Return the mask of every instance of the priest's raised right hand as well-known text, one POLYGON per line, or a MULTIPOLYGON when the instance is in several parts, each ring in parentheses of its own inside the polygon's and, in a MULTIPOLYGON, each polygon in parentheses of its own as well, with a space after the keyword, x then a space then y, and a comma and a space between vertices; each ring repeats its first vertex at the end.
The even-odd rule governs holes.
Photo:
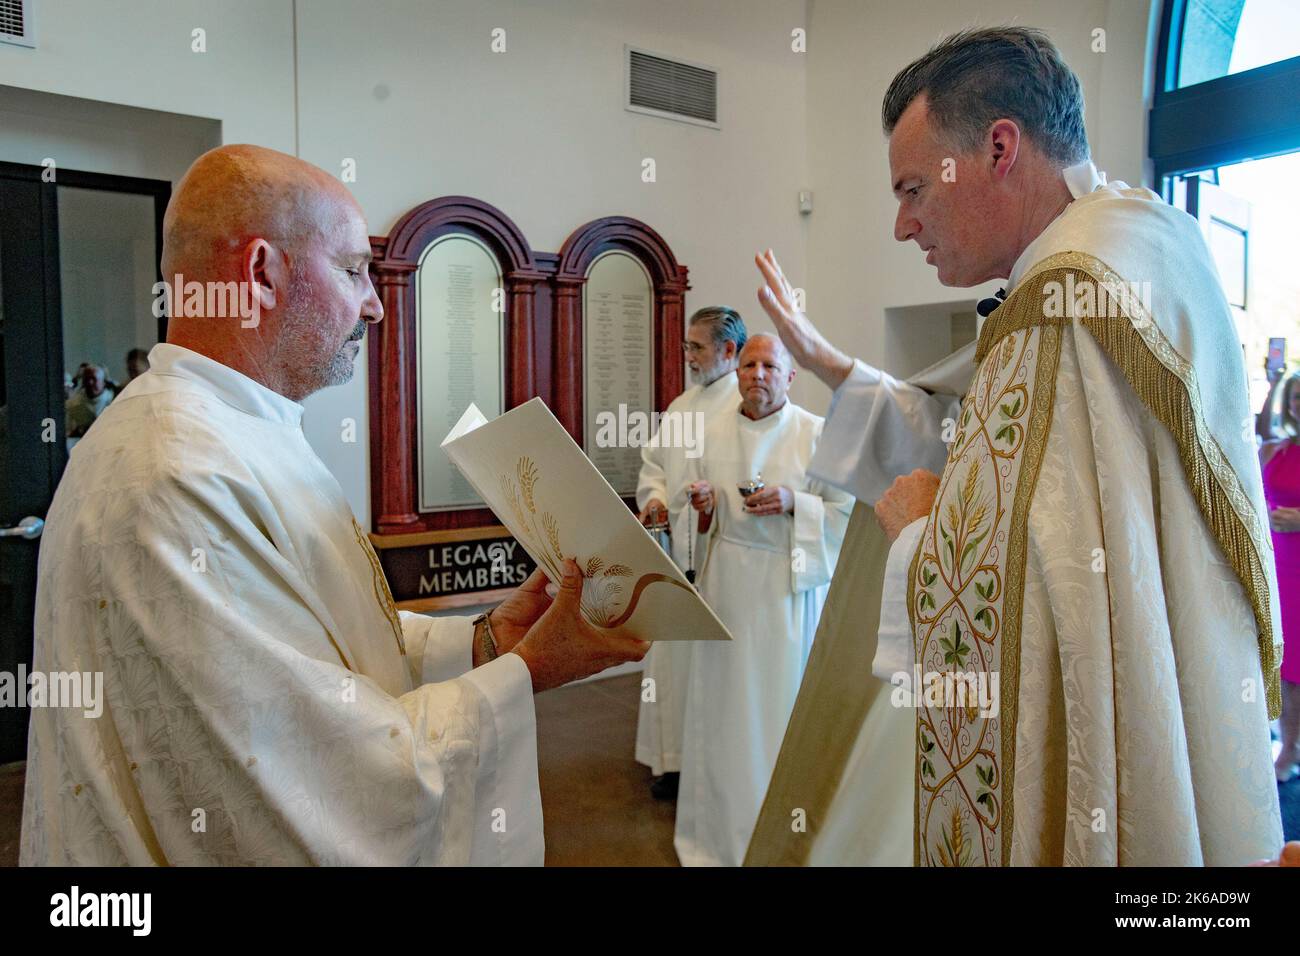
POLYGON ((628 636, 619 629, 604 630, 594 627, 582 617, 580 610, 583 577, 576 563, 567 558, 563 565, 564 575, 553 603, 511 652, 521 657, 530 671, 534 693, 553 688, 594 674, 621 663, 642 659, 649 649, 649 643, 628 636))
POLYGON ((785 276, 770 247, 764 254, 757 254, 754 259, 766 284, 758 289, 758 300, 773 323, 780 338, 794 359, 801 367, 809 370, 833 391, 847 378, 854 366, 853 359, 830 343, 817 329, 802 310, 794 290, 785 276))

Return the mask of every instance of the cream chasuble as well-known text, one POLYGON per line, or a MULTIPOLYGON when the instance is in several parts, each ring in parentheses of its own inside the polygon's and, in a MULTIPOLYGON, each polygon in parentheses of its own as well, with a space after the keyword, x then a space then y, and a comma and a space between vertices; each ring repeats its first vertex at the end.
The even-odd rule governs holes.
POLYGON ((104 708, 97 718, 67 707, 32 710, 20 859, 25 865, 454 864, 542 863, 543 851, 531 679, 521 659, 511 654, 472 670, 469 620, 397 614, 374 552, 334 480, 303 438, 300 406, 219 363, 175 345, 159 344, 150 353, 151 370, 124 390, 75 449, 52 504, 41 549, 35 633, 35 670, 103 672, 104 708))
POLYGON ((1115 182, 1075 201, 1026 251, 1011 278, 1011 295, 986 321, 978 342, 976 379, 965 400, 934 508, 925 522, 906 577, 920 695, 915 724, 915 863, 927 865, 1238 865, 1275 854, 1283 839, 1269 752, 1268 711, 1278 704, 1280 646, 1275 579, 1240 344, 1196 223, 1152 194, 1115 182))
POLYGON ((910 832, 914 722, 912 712, 892 707, 887 673, 883 680, 872 676, 888 543, 871 508, 895 478, 919 467, 941 471, 947 455, 942 438, 944 419, 955 420, 973 369, 974 343, 904 382, 859 361, 833 396, 830 414, 809 471, 814 476, 853 493, 859 500, 854 508, 799 691, 746 857, 744 865, 908 865, 911 859, 910 832))
POLYGON ((859 501, 854 508, 799 692, 745 860, 746 866, 837 865, 910 865, 914 714, 891 706, 891 687, 871 674, 888 543, 870 506, 859 501))
MULTIPOLYGON (((654 775, 680 771, 683 724, 692 642, 663 641, 654 643, 644 659, 643 677, 654 681, 654 700, 647 700, 643 692, 639 710, 635 754, 637 761, 650 767, 654 775)), ((686 490, 690 483, 702 478, 703 433, 691 432, 699 440, 695 448, 644 446, 637 492, 637 508, 643 508, 654 497, 666 504, 670 517, 673 560, 685 571, 692 563, 687 541, 691 533, 689 516, 696 514, 690 506, 686 490)), ((700 414, 706 424, 719 414, 732 414, 740 402, 736 373, 731 371, 707 385, 692 387, 671 402, 666 414, 681 416, 700 414)), ((695 420, 688 426, 682 426, 680 417, 672 427, 696 428, 695 420)), ((702 553, 694 561, 697 568, 704 562, 702 553)))
POLYGON ((795 700, 827 588, 837 561, 852 504, 851 497, 811 479, 805 473, 822 429, 822 419, 787 401, 781 409, 756 422, 737 413, 713 419, 706 433, 704 472, 716 491, 718 504, 706 539, 698 537, 697 553, 708 553, 699 575, 699 591, 734 636, 732 642, 693 642, 674 846, 683 865, 741 865, 795 700), (795 492, 794 514, 759 516, 745 514, 737 485, 760 472, 767 488, 783 485, 795 492))

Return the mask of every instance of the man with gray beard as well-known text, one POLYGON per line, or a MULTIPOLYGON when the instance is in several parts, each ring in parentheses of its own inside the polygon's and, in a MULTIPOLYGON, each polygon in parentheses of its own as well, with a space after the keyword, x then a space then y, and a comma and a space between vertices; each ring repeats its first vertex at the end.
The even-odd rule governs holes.
MULTIPOLYGON (((709 420, 721 412, 734 412, 739 403, 736 374, 739 353, 747 341, 747 330, 739 313, 723 305, 699 309, 689 320, 684 346, 693 386, 668 405, 667 414, 681 422, 688 414, 702 417, 687 430, 679 425, 678 434, 695 434, 699 443, 709 420)), ((676 796, 681 764, 683 718, 691 648, 689 642, 655 643, 645 658, 645 676, 637 729, 636 760, 650 767, 657 778, 651 785, 651 792, 658 799, 672 799, 676 796)), ((651 525, 669 521, 674 561, 690 575, 702 558, 691 552, 689 485, 703 477, 701 448, 643 446, 637 497, 641 520, 651 525)))

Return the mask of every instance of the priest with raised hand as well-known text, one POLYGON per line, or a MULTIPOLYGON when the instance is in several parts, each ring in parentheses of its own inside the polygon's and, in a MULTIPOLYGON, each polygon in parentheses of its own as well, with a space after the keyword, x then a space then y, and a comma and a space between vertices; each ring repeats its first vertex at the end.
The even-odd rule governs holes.
POLYGON ((693 485, 690 502, 696 513, 696 553, 703 556, 698 581, 700 592, 734 637, 731 642, 693 642, 674 844, 682 865, 741 865, 794 703, 852 506, 851 496, 810 478, 806 472, 821 435, 822 419, 788 401, 787 392, 795 373, 787 350, 774 335, 753 334, 741 352, 738 371, 740 400, 734 413, 713 418, 705 432, 704 478, 693 485))
MULTIPOLYGON (((883 580, 889 546, 873 508, 897 477, 926 466, 941 469, 948 453, 942 437, 955 420, 973 371, 974 342, 903 381, 858 359, 832 399, 831 414, 807 473, 857 497, 845 535, 835 577, 829 589, 799 692, 745 860, 745 865, 906 865, 910 860, 912 713, 893 707, 889 667, 880 678, 870 676, 877 649, 876 633, 881 614, 883 580), (847 396, 858 417, 835 415, 835 403, 847 396)), ((778 326, 789 326, 794 295, 771 250, 755 259, 770 294, 759 298, 778 326)))
MULTIPOLYGON (((703 476, 704 430, 715 415, 733 415, 740 402, 735 369, 748 333, 738 311, 724 306, 710 306, 698 310, 690 317, 683 345, 693 386, 669 403, 664 419, 671 427, 661 426, 656 439, 673 430, 679 436, 694 435, 694 444, 654 440, 643 446, 637 493, 640 520, 649 525, 668 524, 673 561, 693 579, 697 564, 691 543, 691 523, 696 513, 689 503, 689 487, 703 476)), ((655 641, 645 658, 635 749, 636 760, 650 768, 655 777, 649 789, 657 799, 675 799, 679 785, 682 747, 682 735, 691 652, 691 642, 655 641)))
MULTIPOLYGON (((1277 593, 1240 345, 1209 254, 1194 221, 1147 190, 1106 182, 1089 160, 1080 85, 1048 38, 1037 30, 1010 27, 958 33, 897 74, 882 109, 898 211, 894 237, 917 242, 945 285, 966 286, 1007 278, 1007 299, 987 318, 977 341, 975 368, 941 475, 920 472, 897 479, 875 508, 892 540, 877 660, 899 662, 900 703, 915 705, 913 757, 913 860, 920 865, 1238 865, 1278 856, 1282 836, 1267 722, 1278 706, 1280 644, 1277 593), (967 675, 993 692, 989 699, 956 696, 967 675)), ((850 377, 855 365, 770 287, 763 296, 796 360, 835 389, 850 377)), ((831 416, 861 419, 867 412, 844 393, 831 416)))
POLYGON ((37 671, 102 671, 106 702, 98 719, 68 708, 37 709, 31 718, 21 851, 23 865, 541 864, 544 858, 532 694, 644 655, 646 643, 595 630, 580 617, 581 573, 571 560, 553 601, 540 571, 484 618, 434 618, 397 612, 376 555, 333 478, 302 435, 302 400, 319 389, 349 380, 365 329, 383 315, 368 273, 370 246, 362 210, 344 187, 322 170, 289 156, 253 146, 225 146, 199 157, 173 193, 164 222, 163 272, 175 285, 167 341, 150 352, 150 370, 129 384, 74 451, 49 512, 40 558, 35 635, 37 671), (249 314, 207 316, 173 308, 190 282, 239 288, 249 314))

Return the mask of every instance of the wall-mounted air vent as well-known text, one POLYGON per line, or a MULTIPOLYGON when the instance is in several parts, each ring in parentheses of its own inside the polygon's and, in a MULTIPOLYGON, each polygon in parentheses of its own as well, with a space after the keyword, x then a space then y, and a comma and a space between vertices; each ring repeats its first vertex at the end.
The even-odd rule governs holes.
POLYGON ((718 128, 718 75, 717 70, 626 47, 626 109, 670 119, 718 128))
POLYGON ((0 42, 9 43, 30 47, 35 47, 34 35, 31 21, 33 0, 0 0, 0 42))

